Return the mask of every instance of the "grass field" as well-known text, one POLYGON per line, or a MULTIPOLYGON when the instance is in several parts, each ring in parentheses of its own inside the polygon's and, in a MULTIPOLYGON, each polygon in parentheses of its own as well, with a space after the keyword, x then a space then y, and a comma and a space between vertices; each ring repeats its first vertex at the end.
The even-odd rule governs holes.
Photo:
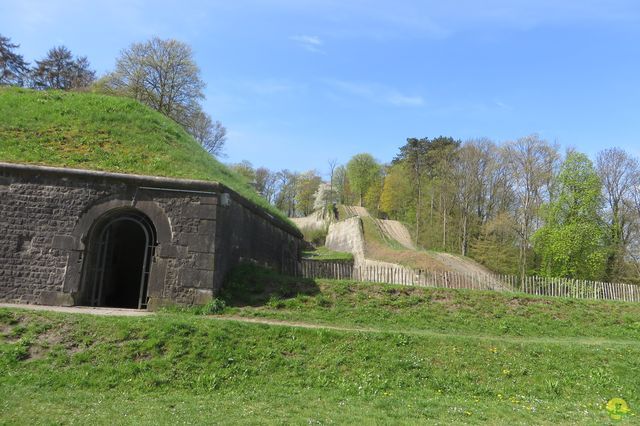
POLYGON ((285 215, 257 194, 242 177, 234 173, 203 150, 201 146, 176 123, 159 113, 131 99, 87 93, 55 91, 36 91, 27 89, 0 87, 0 161, 87 169, 214 181, 220 182, 287 221, 285 215))
POLYGON ((339 252, 331 250, 323 246, 319 246, 314 250, 303 251, 302 256, 303 258, 308 259, 328 261, 353 261, 354 257, 351 253, 343 252, 339 252))
MULTIPOLYGON (((610 420, 603 406, 613 397, 623 397, 634 410, 640 402, 640 305, 539 298, 468 291, 422 289, 343 282, 294 280, 250 267, 238 268, 224 297, 227 307, 219 316, 207 317, 185 312, 167 311, 147 317, 106 317, 0 309, 0 422, 24 424, 57 423, 176 424, 248 423, 261 424, 444 424, 459 423, 524 424, 607 424, 610 420), (279 324, 243 323, 244 318, 279 324)), ((633 424, 636 417, 632 411, 620 423, 633 424)))

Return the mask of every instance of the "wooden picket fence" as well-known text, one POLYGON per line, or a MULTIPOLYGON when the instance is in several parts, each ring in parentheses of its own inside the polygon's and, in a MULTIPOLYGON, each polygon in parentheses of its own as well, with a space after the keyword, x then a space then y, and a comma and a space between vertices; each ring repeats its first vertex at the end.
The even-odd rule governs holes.
POLYGON ((381 265, 375 264, 355 265, 351 262, 339 261, 323 261, 304 259, 294 269, 293 274, 305 278, 313 279, 318 278, 348 280, 367 282, 396 284, 414 286, 441 288, 488 290, 507 292, 521 292, 534 295, 586 299, 640 302, 640 286, 631 284, 602 282, 533 276, 519 276, 484 273, 485 274, 469 274, 465 273, 417 270, 397 265, 381 265))

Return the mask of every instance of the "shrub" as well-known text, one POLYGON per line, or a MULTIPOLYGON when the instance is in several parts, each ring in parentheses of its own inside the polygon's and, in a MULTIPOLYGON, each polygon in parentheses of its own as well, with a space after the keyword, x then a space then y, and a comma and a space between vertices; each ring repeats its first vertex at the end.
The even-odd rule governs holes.
POLYGON ((201 307, 199 314, 203 315, 208 315, 219 314, 223 312, 226 308, 226 304, 224 300, 216 298, 214 298, 205 305, 201 307))

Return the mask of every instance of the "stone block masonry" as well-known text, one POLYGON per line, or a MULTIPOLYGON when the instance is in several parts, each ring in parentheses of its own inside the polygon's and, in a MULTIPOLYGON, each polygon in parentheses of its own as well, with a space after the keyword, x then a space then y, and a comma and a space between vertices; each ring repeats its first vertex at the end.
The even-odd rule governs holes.
POLYGON ((125 214, 144 223, 149 230, 149 255, 143 274, 144 305, 151 308, 170 303, 186 305, 205 303, 220 290, 229 271, 234 265, 246 260, 280 269, 298 260, 302 237, 298 230, 221 184, 210 182, 4 163, 0 163, 0 300, 6 302, 64 305, 92 304, 91 292, 96 280, 117 282, 106 270, 111 260, 100 260, 105 239, 99 231, 107 226, 108 221, 125 214))

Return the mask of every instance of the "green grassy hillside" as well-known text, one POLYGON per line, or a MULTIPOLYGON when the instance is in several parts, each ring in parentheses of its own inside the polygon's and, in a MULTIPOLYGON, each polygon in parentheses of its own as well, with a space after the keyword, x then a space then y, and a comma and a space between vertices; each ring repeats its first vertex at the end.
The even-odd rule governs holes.
MULTIPOLYGON (((451 290, 409 289, 404 287, 323 281, 299 281, 243 267, 231 279, 236 288, 225 295, 229 307, 220 315, 209 317, 167 312, 145 317, 107 317, 0 309, 0 410, 3 422, 14 424, 97 424, 106 423, 131 424, 284 424, 461 424, 605 424, 610 421, 604 407, 609 398, 623 397, 635 411, 640 403, 640 304, 574 301, 451 290), (258 325, 244 320, 273 322, 258 325)), ((622 423, 631 424, 636 419, 632 411, 622 423)))
POLYGON ((215 181, 222 183, 249 199, 283 218, 283 214, 263 200, 244 180, 209 155, 176 123, 157 112, 131 99, 94 94, 54 91, 36 91, 24 89, 1 87, 0 95, 0 161, 80 168, 107 171, 215 181))

